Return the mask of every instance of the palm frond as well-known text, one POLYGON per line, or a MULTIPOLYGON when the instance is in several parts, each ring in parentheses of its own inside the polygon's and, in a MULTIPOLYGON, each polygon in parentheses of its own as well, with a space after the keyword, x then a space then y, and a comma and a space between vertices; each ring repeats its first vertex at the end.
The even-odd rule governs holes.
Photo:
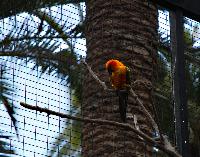
POLYGON ((6 140, 10 138, 10 136, 2 134, 4 133, 0 131, 0 151, 1 155, 0 156, 3 157, 5 156, 6 157, 11 154, 14 154, 15 153, 14 150, 10 149, 9 144, 6 140))
POLYGON ((17 123, 16 118, 14 116, 15 112, 13 106, 11 105, 10 98, 9 98, 12 93, 14 92, 12 88, 11 89, 11 85, 7 82, 8 78, 6 78, 5 74, 6 70, 4 66, 1 65, 0 70, 0 100, 4 105, 4 106, 6 109, 8 113, 15 128, 15 130, 18 136, 17 123))
POLYGON ((13 154, 14 154, 14 150, 10 150, 9 146, 8 148, 9 144, 7 142, 3 141, 0 140, 0 153, 1 153, 0 157, 8 157, 8 155, 13 154))
POLYGON ((47 0, 42 0, 38 2, 38 0, 32 1, 21 0, 15 1, 16 0, 11 0, 9 4, 7 1, 0 1, 0 7, 2 11, 0 13, 0 19, 3 18, 9 17, 23 12, 29 12, 35 10, 39 8, 51 7, 52 6, 68 4, 74 4, 84 2, 86 2, 86 0, 64 0, 66 1, 60 0, 51 0, 45 1, 47 0), (18 7, 12 7, 14 6, 10 4, 14 4, 18 7))
MULTIPOLYGON (((31 15, 27 15, 28 18, 25 18, 21 25, 17 27, 15 26, 0 43, 1 47, 4 47, 0 51, 0 55, 5 56, 14 56, 18 59, 22 59, 26 58, 26 62, 32 62, 36 63, 33 69, 40 68, 41 75, 45 73, 56 75, 63 80, 66 80, 66 83, 70 85, 70 89, 71 88, 76 99, 74 105, 74 112, 80 113, 79 109, 80 105, 81 95, 81 73, 82 68, 79 62, 79 59, 74 50, 74 40, 73 43, 71 38, 84 37, 84 27, 83 16, 79 13, 82 20, 71 30, 72 26, 67 25, 67 21, 61 26, 58 21, 55 17, 51 16, 43 11, 34 10, 31 15), (35 23, 37 29, 27 28, 27 19, 34 16, 36 16, 40 19, 40 23, 35 23), (57 39, 64 41, 68 48, 61 50, 59 49, 60 43, 57 39)), ((81 136, 81 125, 75 121, 71 121, 72 125, 65 125, 67 126, 63 133, 64 134, 69 135, 64 137, 60 136, 59 141, 63 138, 68 142, 64 145, 59 142, 56 143, 63 146, 61 152, 65 152, 65 148, 69 146, 69 147, 74 148, 74 153, 76 153, 75 150, 80 149, 80 138, 76 138, 81 136), (73 135, 72 141, 69 140, 73 135)), ((77 7, 81 7, 78 4, 77 7)))

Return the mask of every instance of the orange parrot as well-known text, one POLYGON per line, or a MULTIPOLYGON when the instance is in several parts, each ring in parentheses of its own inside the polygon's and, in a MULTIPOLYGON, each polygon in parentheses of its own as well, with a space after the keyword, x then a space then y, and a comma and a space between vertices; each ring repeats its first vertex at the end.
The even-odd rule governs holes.
POLYGON ((105 65, 108 72, 109 73, 110 81, 112 85, 117 92, 117 94, 119 97, 119 110, 121 118, 123 122, 126 122, 126 113, 127 107, 128 93, 127 86, 125 86, 130 84, 130 71, 128 67, 127 67, 121 62, 117 60, 112 59, 108 61, 107 61, 105 65))

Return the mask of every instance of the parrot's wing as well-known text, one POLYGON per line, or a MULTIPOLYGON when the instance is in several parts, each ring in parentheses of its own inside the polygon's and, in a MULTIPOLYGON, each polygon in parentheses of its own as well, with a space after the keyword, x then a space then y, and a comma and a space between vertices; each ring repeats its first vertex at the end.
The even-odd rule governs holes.
POLYGON ((126 84, 131 84, 131 77, 130 79, 131 72, 129 68, 127 66, 126 68, 126 84))

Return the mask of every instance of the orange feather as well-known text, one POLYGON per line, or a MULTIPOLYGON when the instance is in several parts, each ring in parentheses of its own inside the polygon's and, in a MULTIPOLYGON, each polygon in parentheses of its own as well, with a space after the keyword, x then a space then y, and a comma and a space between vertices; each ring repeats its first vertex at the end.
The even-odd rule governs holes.
POLYGON ((110 74, 110 79, 112 86, 116 89, 118 97, 119 97, 119 110, 121 118, 123 122, 126 122, 126 112, 127 108, 128 94, 128 90, 127 92, 125 84, 130 84, 130 71, 128 67, 127 67, 121 62, 117 60, 112 59, 108 61, 107 61, 105 65, 107 70, 108 70, 109 76, 110 74))
POLYGON ((124 88, 124 87, 127 82, 126 78, 127 68, 123 63, 117 60, 112 60, 114 59, 107 61, 106 64, 106 69, 109 70, 110 68, 111 72, 110 75, 110 79, 112 86, 116 89, 120 89, 124 88))

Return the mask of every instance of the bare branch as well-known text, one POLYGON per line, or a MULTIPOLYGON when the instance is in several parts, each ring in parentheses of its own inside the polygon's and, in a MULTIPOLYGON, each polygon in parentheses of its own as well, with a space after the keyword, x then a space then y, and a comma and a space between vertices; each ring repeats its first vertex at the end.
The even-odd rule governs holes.
POLYGON ((178 154, 173 147, 172 147, 165 147, 170 145, 169 144, 169 142, 166 137, 166 141, 167 140, 166 145, 162 145, 161 143, 156 141, 150 137, 139 130, 135 129, 134 127, 127 123, 122 123, 114 121, 105 120, 99 119, 94 119, 78 117, 73 116, 69 115, 54 111, 50 110, 46 108, 42 108, 38 106, 34 106, 21 102, 20 101, 20 105, 24 107, 29 109, 47 113, 49 115, 54 115, 58 116, 62 118, 66 118, 68 119, 75 120, 87 123, 105 124, 111 125, 114 126, 121 127, 134 132, 136 134, 141 137, 147 142, 155 147, 156 147, 169 155, 173 156, 174 157, 180 157, 182 156, 178 154))
MULTIPOLYGON (((145 114, 149 119, 154 128, 159 134, 162 142, 164 142, 164 146, 164 150, 163 151, 170 155, 174 156, 175 157, 180 157, 182 156, 178 154, 172 146, 168 139, 166 137, 164 140, 163 136, 160 131, 157 124, 151 115, 145 107, 142 102, 134 91, 131 86, 126 86, 131 89, 129 89, 131 93, 136 100, 142 108, 145 114), (166 151, 167 150, 169 151, 166 151)), ((109 90, 109 91, 112 89, 108 89, 108 88, 105 83, 106 82, 101 81, 98 77, 92 70, 90 66, 83 60, 82 61, 82 62, 87 68, 89 72, 92 76, 104 89, 105 90, 109 90)), ((150 138, 154 142, 155 142, 154 140, 145 134, 141 132, 142 131, 136 129, 128 124, 119 123, 126 126, 128 126, 127 125, 131 127, 131 129, 134 129, 134 132, 141 137, 148 141, 147 139, 150 138), (144 134, 144 135, 148 137, 149 138, 144 138, 143 136, 140 136, 140 134, 144 134), (139 134, 137 134, 138 132, 139 134)), ((138 83, 140 83, 142 82, 141 81, 136 81, 135 84, 138 83)), ((161 146, 162 145, 158 145, 157 147, 161 146)), ((145 82, 143 82, 142 83, 143 83, 146 85, 145 82)), ((162 150, 163 148, 159 148, 162 150)), ((151 84, 148 85, 151 86, 151 84)), ((146 87, 148 87, 147 85, 146 87)))
POLYGON ((109 89, 108 88, 105 83, 106 82, 101 81, 98 77, 92 70, 90 66, 83 60, 81 62, 86 66, 89 72, 92 76, 104 89, 105 90, 111 90, 109 89))
MULTIPOLYGON (((158 127, 156 123, 149 112, 148 111, 144 106, 143 104, 137 95, 133 90, 131 87, 132 86, 128 86, 130 89, 130 91, 133 96, 142 108, 145 114, 149 119, 153 126, 155 130, 159 133, 159 131, 158 127)), ((93 77, 104 89, 104 90, 108 90, 108 88, 105 83, 106 82, 101 81, 98 77, 92 70, 90 66, 83 60, 82 61, 82 62, 87 68, 89 72, 93 77)), ((136 82, 133 83, 135 83, 142 82, 140 81, 136 82)))
POLYGON ((157 133, 158 131, 159 133, 159 131, 158 127, 156 123, 149 112, 148 111, 144 106, 143 104, 137 95, 131 87, 130 90, 131 93, 138 103, 142 108, 145 114, 149 119, 153 126, 157 133))
MULTIPOLYGON (((154 110, 155 114, 154 112, 156 119, 157 117, 157 122, 156 124, 156 122, 152 116, 145 107, 137 95, 134 91, 130 85, 129 87, 131 92, 134 98, 135 96, 136 100, 140 105, 144 111, 146 116, 148 117, 153 126, 157 133, 158 132, 159 134, 162 142, 163 141, 164 141, 161 130, 159 127, 158 123, 157 125, 158 122, 158 119, 156 111, 153 105, 154 110)), ((137 84, 143 84, 147 89, 152 90, 153 88, 153 86, 151 82, 144 80, 136 80, 135 82, 134 80, 133 86, 135 86, 137 84)), ((154 94, 156 93, 155 91, 154 94)))

